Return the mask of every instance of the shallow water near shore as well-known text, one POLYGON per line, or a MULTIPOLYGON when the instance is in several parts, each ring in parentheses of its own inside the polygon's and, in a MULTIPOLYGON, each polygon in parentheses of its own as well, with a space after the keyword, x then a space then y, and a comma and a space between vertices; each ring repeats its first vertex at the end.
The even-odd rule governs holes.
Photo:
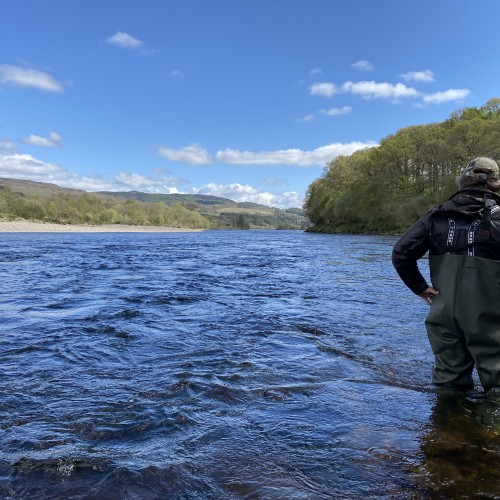
POLYGON ((423 323, 427 307, 401 284, 389 260, 394 237, 321 235, 290 231, 209 231, 197 233, 119 234, 1 234, 0 275, 0 498, 41 498, 310 499, 376 497, 411 498, 496 497, 500 495, 500 406, 485 400, 479 388, 464 394, 439 392, 429 383, 432 359, 423 323))

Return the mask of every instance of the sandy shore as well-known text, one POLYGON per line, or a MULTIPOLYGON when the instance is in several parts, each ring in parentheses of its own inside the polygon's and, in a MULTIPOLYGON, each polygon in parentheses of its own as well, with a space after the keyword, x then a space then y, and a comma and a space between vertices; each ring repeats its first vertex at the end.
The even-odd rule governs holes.
POLYGON ((0 220, 0 232, 72 232, 76 232, 80 233, 85 232, 138 232, 191 232, 202 231, 197 229, 169 227, 153 226, 114 225, 101 225, 97 226, 85 225, 67 225, 29 221, 25 220, 10 221, 0 220))

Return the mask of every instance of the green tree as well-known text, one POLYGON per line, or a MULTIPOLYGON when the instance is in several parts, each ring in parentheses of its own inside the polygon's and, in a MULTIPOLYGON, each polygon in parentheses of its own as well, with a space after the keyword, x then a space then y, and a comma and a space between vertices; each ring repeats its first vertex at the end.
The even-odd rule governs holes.
POLYGON ((250 225, 247 220, 243 214, 239 214, 236 226, 239 229, 250 229, 250 225))
POLYGON ((321 177, 312 182, 307 191, 304 207, 305 214, 313 224, 309 230, 331 232, 398 232, 413 222, 431 206, 447 199, 456 189, 455 180, 466 163, 472 158, 479 156, 488 156, 498 160, 500 156, 500 98, 493 98, 481 108, 467 108, 456 111, 448 119, 441 123, 407 127, 382 139, 378 147, 358 151, 349 156, 339 156, 328 164, 321 177))

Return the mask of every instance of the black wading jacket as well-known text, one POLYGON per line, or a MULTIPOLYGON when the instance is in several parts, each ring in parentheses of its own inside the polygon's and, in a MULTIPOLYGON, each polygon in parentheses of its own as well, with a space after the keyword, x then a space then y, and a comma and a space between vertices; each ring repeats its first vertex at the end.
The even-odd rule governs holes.
POLYGON ((392 259, 394 267, 405 284, 417 295, 423 292, 429 286, 418 268, 417 261, 427 252, 431 255, 451 254, 475 256, 489 259, 500 260, 500 195, 486 190, 468 189, 458 192, 447 202, 431 210, 411 227, 399 240, 393 248, 392 259))

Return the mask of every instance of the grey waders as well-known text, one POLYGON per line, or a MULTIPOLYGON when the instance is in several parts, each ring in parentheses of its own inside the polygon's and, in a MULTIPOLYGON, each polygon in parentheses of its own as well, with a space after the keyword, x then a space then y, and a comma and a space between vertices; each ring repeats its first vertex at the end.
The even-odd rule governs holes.
POLYGON ((500 261, 473 256, 444 254, 429 256, 431 279, 434 287, 441 292, 434 298, 426 322, 428 337, 435 356, 432 377, 433 382, 437 384, 450 384, 463 387, 473 387, 472 372, 475 364, 482 386, 487 390, 493 388, 500 391, 500 261))

